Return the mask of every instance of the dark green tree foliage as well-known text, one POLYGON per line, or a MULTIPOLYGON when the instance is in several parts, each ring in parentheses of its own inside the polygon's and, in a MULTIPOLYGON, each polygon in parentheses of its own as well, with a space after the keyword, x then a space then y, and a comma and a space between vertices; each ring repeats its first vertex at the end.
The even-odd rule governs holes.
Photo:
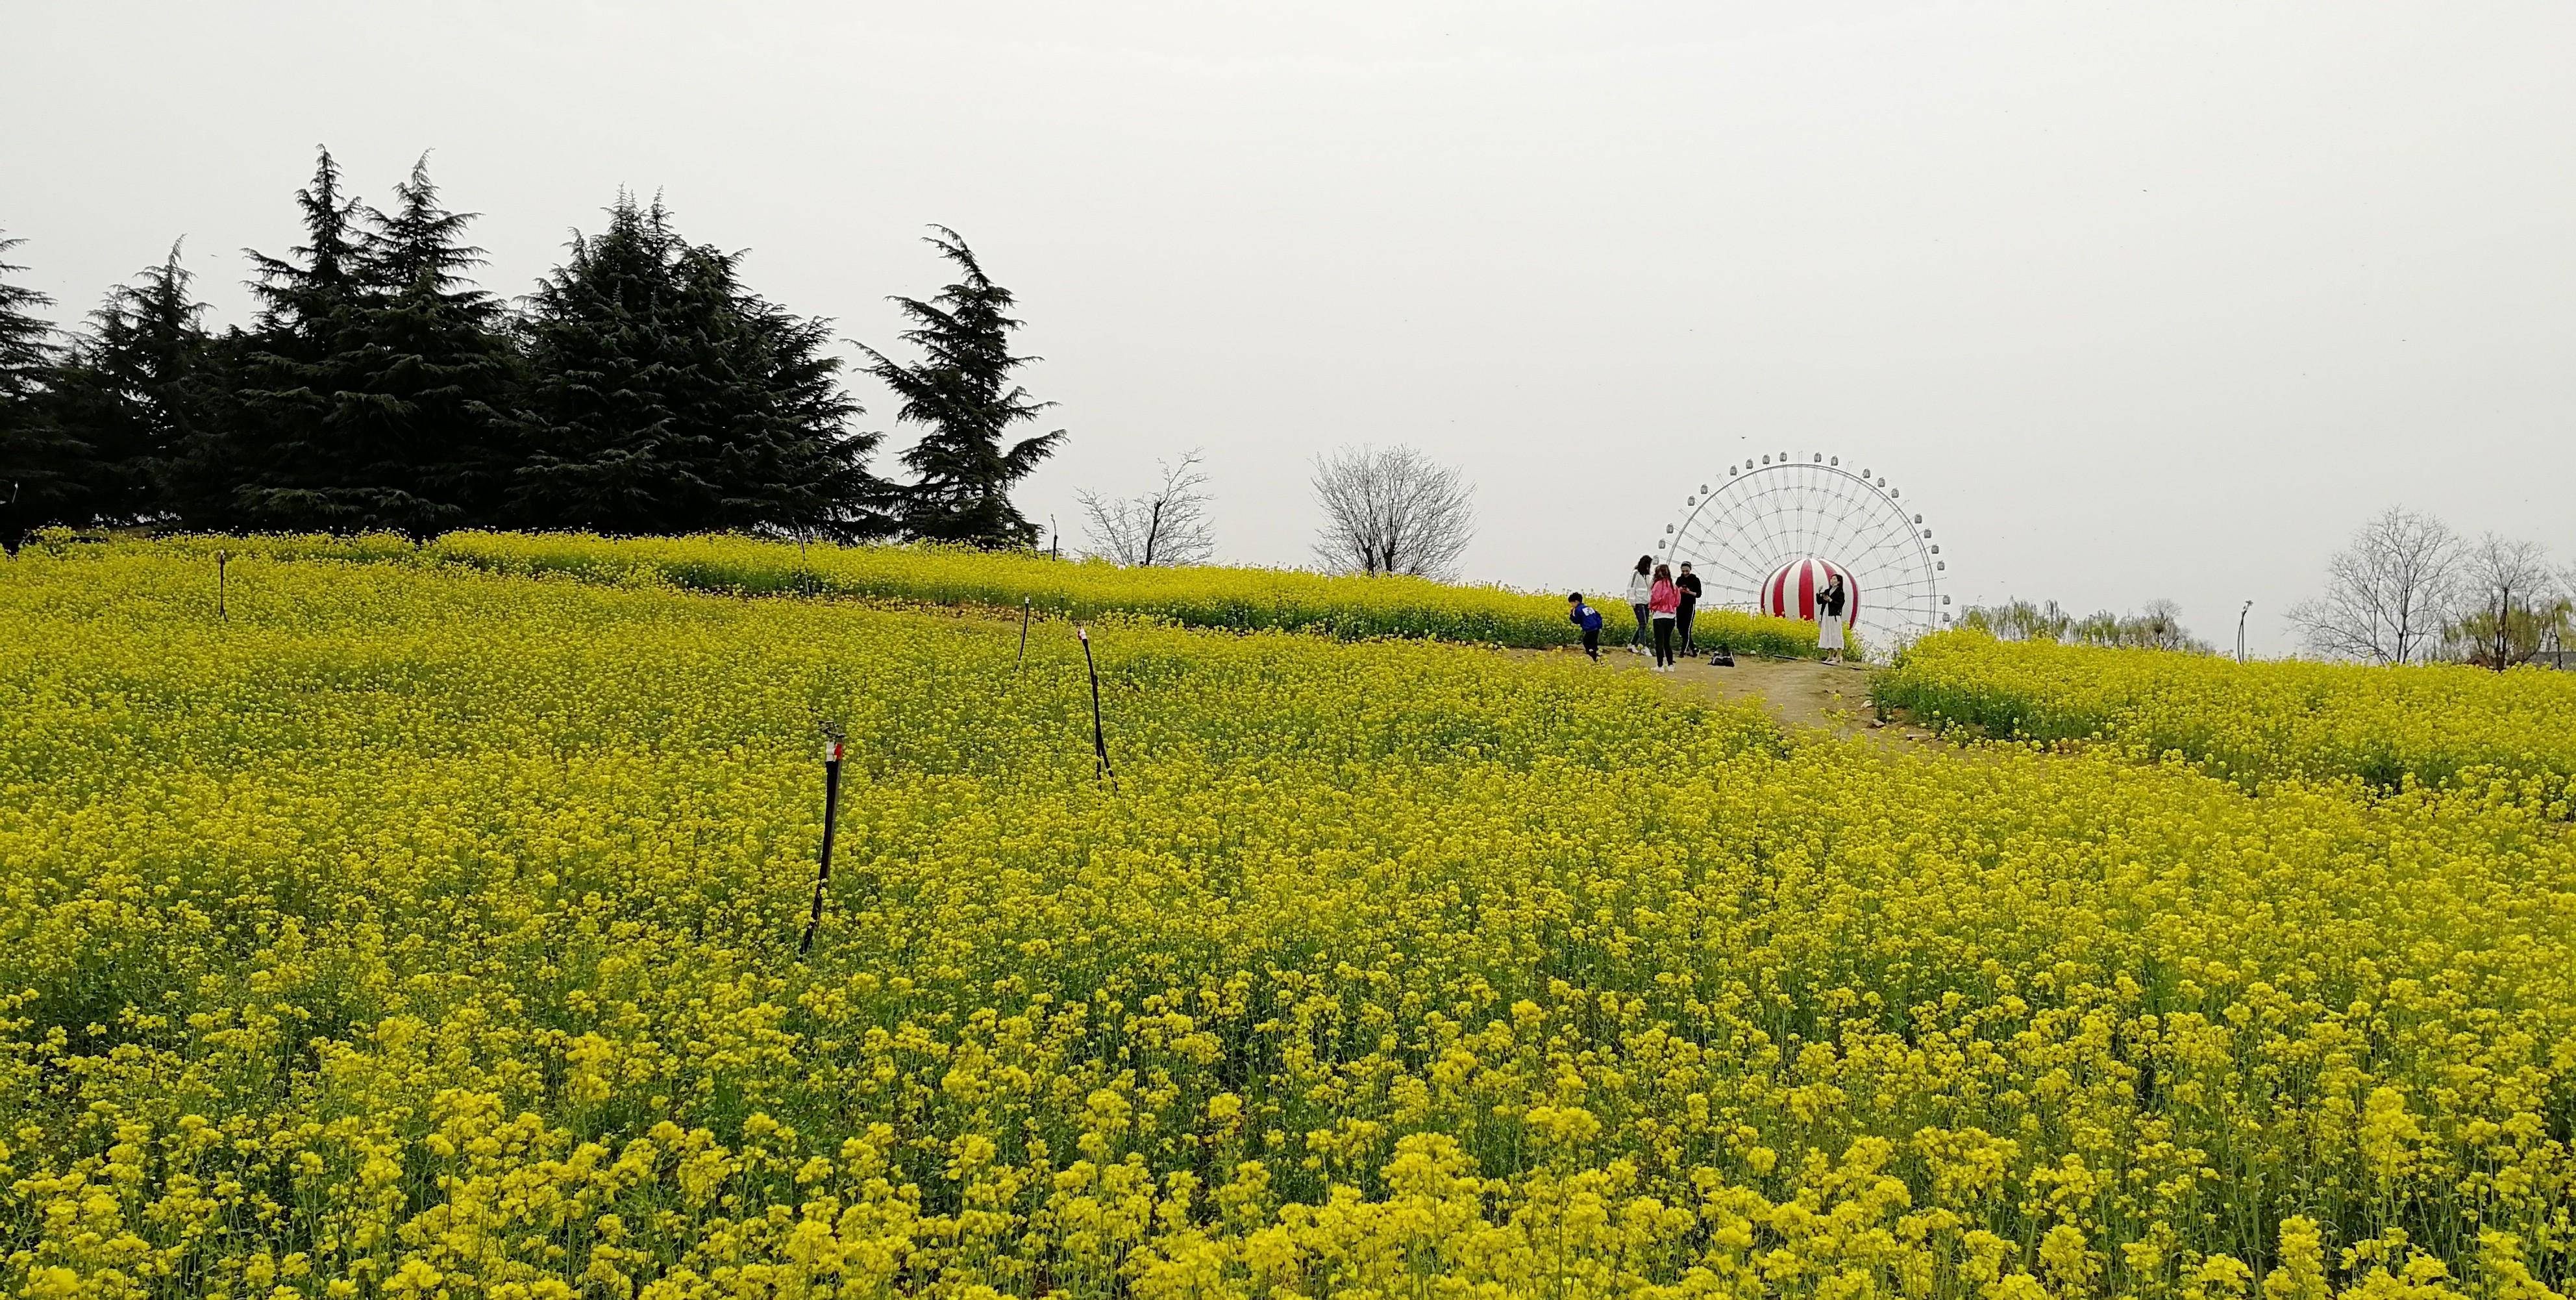
POLYGON ((313 183, 296 194, 307 241, 279 259, 248 249, 263 310, 245 342, 239 393, 243 416, 222 455, 233 490, 192 524, 217 527, 356 530, 377 522, 375 511, 363 508, 368 477, 386 477, 352 412, 364 284, 360 199, 344 193, 336 163, 322 149, 313 183))
POLYGON ((245 412, 231 513, 234 526, 333 531, 396 530, 418 538, 479 521, 497 504, 506 406, 517 369, 496 303, 463 279, 481 252, 461 243, 470 216, 441 209, 424 167, 415 167, 391 215, 371 210, 342 190, 338 169, 325 150, 312 185, 298 194, 308 240, 284 260, 252 252, 263 310, 245 366, 241 394, 245 412))
POLYGON ((539 527, 574 527, 615 534, 733 530, 811 531, 845 538, 878 531, 887 489, 862 466, 881 435, 850 433, 846 422, 859 409, 839 391, 826 321, 799 319, 740 287, 736 255, 685 241, 658 202, 645 209, 621 197, 604 232, 572 241, 568 260, 543 281, 529 302, 524 327, 530 372, 525 429, 526 458, 513 493, 516 519, 539 527))
POLYGON ((409 490, 440 508, 423 522, 482 523, 497 519, 507 484, 514 433, 511 409, 520 377, 519 359, 499 304, 465 277, 482 259, 482 250, 463 243, 464 228, 476 215, 442 210, 422 159, 396 191, 397 204, 392 214, 375 213, 368 243, 367 276, 375 295, 363 313, 364 366, 384 438, 405 451, 414 472, 409 490))
POLYGON ((202 319, 206 307, 190 294, 191 275, 181 264, 175 243, 165 262, 141 271, 135 283, 117 286, 91 316, 88 331, 76 339, 53 378, 51 408, 60 427, 75 431, 86 446, 84 523, 143 524, 172 514, 168 489, 176 471, 215 430, 223 384, 202 319))
POLYGON ((903 297, 893 299, 917 325, 900 336, 925 354, 922 362, 905 366, 870 348, 870 372, 902 398, 898 418, 927 426, 922 438, 902 456, 917 478, 907 489, 898 516, 903 533, 919 539, 999 548, 1033 546, 1038 529, 1012 505, 1007 492, 1059 446, 1065 435, 1063 429, 1024 439, 1003 449, 1011 429, 1054 404, 1037 402, 1010 379, 1014 370, 1035 358, 1010 355, 1009 332, 1021 323, 1007 314, 1016 301, 1009 291, 993 283, 962 238, 946 227, 933 227, 938 233, 928 239, 962 274, 929 302, 903 297))
MULTIPOLYGON (((50 324, 33 312, 52 303, 50 297, 9 280, 26 268, 0 260, 0 541, 13 556, 27 529, 76 517, 88 448, 56 427, 46 409, 46 380, 54 359, 50 324)), ((0 256, 6 255, 24 241, 0 237, 0 256)))

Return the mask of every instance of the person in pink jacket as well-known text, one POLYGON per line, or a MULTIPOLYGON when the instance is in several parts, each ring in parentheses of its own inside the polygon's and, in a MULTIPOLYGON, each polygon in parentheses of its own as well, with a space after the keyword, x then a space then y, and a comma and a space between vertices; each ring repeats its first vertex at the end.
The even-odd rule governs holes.
POLYGON ((1647 606, 1653 625, 1653 639, 1656 671, 1665 672, 1675 671, 1673 636, 1680 599, 1679 590, 1673 581, 1669 565, 1656 564, 1648 594, 1647 606))

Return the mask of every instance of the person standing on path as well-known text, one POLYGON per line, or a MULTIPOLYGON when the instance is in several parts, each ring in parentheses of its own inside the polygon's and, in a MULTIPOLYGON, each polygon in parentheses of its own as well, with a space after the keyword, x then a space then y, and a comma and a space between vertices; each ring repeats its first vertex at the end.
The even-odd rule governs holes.
POLYGON ((1691 562, 1683 562, 1674 581, 1680 595, 1680 603, 1677 610, 1675 631, 1678 642, 1678 655, 1682 657, 1696 657, 1697 650, 1692 631, 1696 605, 1703 592, 1702 580, 1694 574, 1691 562))
POLYGON ((1833 574, 1827 586, 1816 598, 1819 649, 1825 652, 1827 664, 1840 664, 1846 644, 1844 614, 1847 600, 1843 576, 1838 572, 1833 574))
POLYGON ((1634 618, 1631 640, 1628 647, 1632 653, 1644 653, 1649 632, 1649 613, 1648 604, 1651 592, 1654 563, 1650 555, 1641 555, 1630 578, 1627 594, 1634 618))
POLYGON ((1675 672, 1675 659, 1673 646, 1674 624, 1680 602, 1680 593, 1672 578, 1669 565, 1654 565, 1647 607, 1652 620, 1655 663, 1655 672, 1675 672))

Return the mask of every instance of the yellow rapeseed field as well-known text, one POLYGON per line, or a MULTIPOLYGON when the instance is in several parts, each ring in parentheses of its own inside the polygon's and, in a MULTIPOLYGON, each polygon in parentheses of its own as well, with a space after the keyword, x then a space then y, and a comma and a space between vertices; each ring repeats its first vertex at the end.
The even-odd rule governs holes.
POLYGON ((1543 1296, 2550 1300, 2576 1274, 2576 845, 2544 809, 2425 787, 2374 799, 2284 779, 2258 795, 2184 767, 2000 749, 1965 759, 1782 736, 1752 712, 1683 702, 1643 675, 1445 644, 1096 625, 1114 783, 1096 779, 1082 652, 1065 627, 981 618, 490 573, 473 566, 236 557, 218 619, 212 564, 195 545, 33 549, 0 569, 0 1290, 26 1296, 1543 1296), (820 834, 819 722, 852 737, 830 907, 810 958, 796 955, 820 834))
MULTIPOLYGON (((398 536, 183 539, 166 545, 209 556, 217 549, 282 558, 324 558, 434 566, 461 566, 522 575, 562 574, 611 583, 646 581, 727 594, 795 594, 947 606, 984 606, 1084 618, 1123 613, 1187 626, 1308 632, 1344 639, 1416 637, 1520 647, 1566 646, 1580 640, 1563 592, 1532 593, 1398 576, 1367 577, 1260 568, 1192 567, 1123 568, 1102 560, 1056 560, 1034 552, 1000 553, 934 546, 839 546, 726 536, 606 540, 589 535, 458 532, 416 548, 398 536)), ((1713 608, 1698 612, 1698 641, 1747 653, 1787 658, 1817 656, 1814 624, 1713 608)), ((1586 593, 1605 618, 1604 643, 1625 642, 1635 622, 1622 590, 1586 593)))
POLYGON ((2104 743, 2144 758, 2176 757, 2257 788, 2269 778, 2349 779, 2375 791, 2422 783, 2478 790, 2491 798, 2527 803, 2567 818, 2576 791, 2576 675, 2528 667, 2500 673, 2461 664, 2393 668, 2291 661, 2246 663, 2204 655, 1998 640, 1980 632, 1935 635, 1909 648, 1873 685, 1876 699, 1938 727, 1965 726, 1995 738, 2104 743))

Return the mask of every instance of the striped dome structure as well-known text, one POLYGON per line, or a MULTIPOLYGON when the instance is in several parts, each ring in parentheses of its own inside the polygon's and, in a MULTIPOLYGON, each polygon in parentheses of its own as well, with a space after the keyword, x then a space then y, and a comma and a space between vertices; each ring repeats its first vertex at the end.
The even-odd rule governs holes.
POLYGON ((1817 620, 1816 601, 1834 576, 1843 576, 1846 598, 1842 618, 1847 627, 1857 623, 1861 605, 1861 592, 1857 578, 1827 560, 1811 556, 1787 562, 1772 571, 1758 593, 1757 604, 1762 613, 1812 622, 1817 620))

